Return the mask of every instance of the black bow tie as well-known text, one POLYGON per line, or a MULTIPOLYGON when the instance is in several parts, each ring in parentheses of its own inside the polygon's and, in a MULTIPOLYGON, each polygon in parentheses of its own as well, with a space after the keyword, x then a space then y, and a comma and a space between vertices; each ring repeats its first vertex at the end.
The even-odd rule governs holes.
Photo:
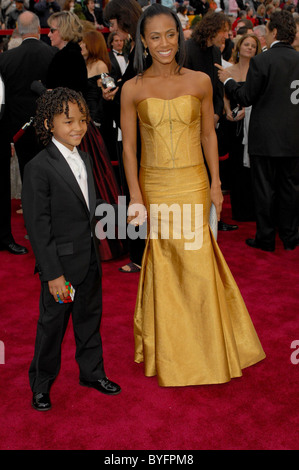
POLYGON ((125 54, 121 53, 115 51, 115 54, 118 56, 122 56, 125 54))

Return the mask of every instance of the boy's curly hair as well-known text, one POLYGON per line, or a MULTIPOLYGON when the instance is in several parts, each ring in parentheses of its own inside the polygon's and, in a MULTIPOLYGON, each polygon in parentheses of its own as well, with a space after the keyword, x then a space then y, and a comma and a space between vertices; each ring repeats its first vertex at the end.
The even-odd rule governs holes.
POLYGON ((77 104, 81 113, 86 116, 87 124, 89 123, 90 119, 89 109, 81 93, 67 88, 59 87, 46 92, 38 98, 36 115, 34 121, 34 125, 36 133, 40 141, 46 146, 51 141, 52 135, 53 120, 55 115, 63 114, 64 112, 68 117, 69 109, 68 102, 77 104), (47 128, 45 125, 45 120, 47 123, 47 128))

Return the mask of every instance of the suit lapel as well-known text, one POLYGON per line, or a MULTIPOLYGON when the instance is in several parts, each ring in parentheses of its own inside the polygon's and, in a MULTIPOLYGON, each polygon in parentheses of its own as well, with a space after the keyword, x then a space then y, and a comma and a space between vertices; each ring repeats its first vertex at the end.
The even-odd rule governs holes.
POLYGON ((88 159, 84 153, 79 152, 86 166, 88 181, 89 202, 90 210, 88 208, 84 197, 80 187, 72 171, 67 162, 61 153, 55 145, 51 142, 46 148, 49 155, 48 161, 56 170, 69 186, 75 194, 82 202, 89 214, 94 214, 96 197, 93 182, 93 178, 92 173, 88 159))
POLYGON ((120 67, 118 62, 113 52, 114 51, 111 51, 110 58, 111 62, 114 66, 115 71, 117 76, 117 79, 121 77, 122 75, 120 67))
POLYGON ((90 161, 87 154, 79 150, 79 153, 85 165, 87 173, 88 188, 89 206, 90 217, 93 218, 95 212, 96 206, 96 194, 94 185, 94 181, 92 167, 90 161))

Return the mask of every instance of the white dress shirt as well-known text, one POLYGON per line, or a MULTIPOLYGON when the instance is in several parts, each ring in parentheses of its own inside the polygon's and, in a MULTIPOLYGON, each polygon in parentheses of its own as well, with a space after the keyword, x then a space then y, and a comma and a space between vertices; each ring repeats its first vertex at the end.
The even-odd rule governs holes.
POLYGON ((123 75, 126 69, 128 64, 127 63, 123 55, 119 55, 119 53, 113 49, 113 52, 119 64, 121 71, 122 75, 123 75))
POLYGON ((70 167, 76 179, 85 199, 88 209, 89 207, 88 186, 87 177, 87 173, 85 165, 76 147, 73 148, 73 151, 69 150, 66 146, 57 141, 53 136, 51 141, 54 143, 65 159, 70 167))

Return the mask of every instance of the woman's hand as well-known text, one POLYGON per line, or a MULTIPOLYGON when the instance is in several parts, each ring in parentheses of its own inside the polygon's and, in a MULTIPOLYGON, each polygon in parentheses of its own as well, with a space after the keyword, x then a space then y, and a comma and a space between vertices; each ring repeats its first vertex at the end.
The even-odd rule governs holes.
POLYGON ((66 281, 64 275, 60 276, 60 277, 50 281, 48 281, 49 290, 51 294, 54 298, 57 303, 58 299, 57 294, 58 294, 61 300, 65 300, 68 296, 68 291, 65 285, 66 281))
POLYGON ((107 101, 112 101, 114 98, 116 94, 119 89, 119 87, 118 87, 111 91, 111 89, 109 88, 103 88, 102 86, 102 92, 103 98, 107 101))
POLYGON ((226 113, 226 119, 232 122, 234 122, 234 119, 232 115, 232 111, 231 110, 227 110, 226 113))
POLYGON ((245 115, 245 108, 241 108, 235 116, 234 118, 231 110, 227 110, 226 113, 226 119, 232 122, 236 122, 241 120, 244 119, 245 115))
POLYGON ((138 199, 138 200, 131 199, 129 204, 128 211, 127 223, 137 226, 141 225, 146 221, 147 217, 147 212, 142 199, 138 199))
POLYGON ((220 220, 220 216, 222 209, 223 199, 223 195, 221 189, 221 184, 213 184, 213 182, 212 182, 210 191, 211 199, 212 203, 214 203, 216 209, 218 222, 220 220))
POLYGON ((238 112, 235 118, 234 117, 234 121, 239 121, 243 119, 244 119, 245 115, 245 108, 241 108, 238 112))

